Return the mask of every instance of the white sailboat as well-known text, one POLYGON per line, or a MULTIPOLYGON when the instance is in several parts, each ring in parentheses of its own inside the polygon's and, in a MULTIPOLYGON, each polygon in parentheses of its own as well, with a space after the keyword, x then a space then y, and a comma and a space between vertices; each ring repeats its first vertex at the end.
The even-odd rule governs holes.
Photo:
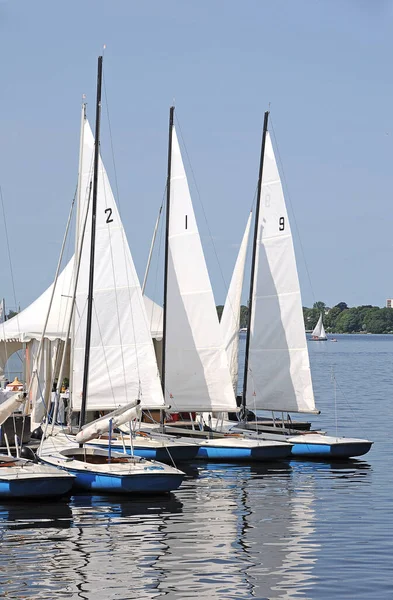
MULTIPOLYGON (((80 197, 77 253, 74 294, 75 306, 72 358, 71 398, 73 409, 80 411, 80 428, 84 427, 87 408, 94 411, 123 408, 133 410, 136 399, 151 408, 162 407, 163 400, 154 352, 140 287, 123 228, 99 152, 102 62, 100 56, 98 70, 96 134, 95 142, 86 119, 83 126, 84 133, 79 192, 80 197)), ((103 492, 134 493, 167 492, 178 488, 185 474, 172 467, 140 458, 113 454, 111 444, 106 449, 81 447, 77 437, 74 442, 63 432, 53 430, 47 438, 42 440, 39 456, 43 462, 61 467, 76 476, 75 487, 103 492)), ((102 422, 91 426, 95 433, 99 433, 102 422)), ((108 426, 119 422, 112 419, 117 413, 108 420, 108 426)))
MULTIPOLYGON (((243 393, 243 405, 254 411, 273 411, 317 414, 314 397, 303 317, 299 282, 291 230, 279 173, 269 133, 267 129, 268 113, 265 114, 259 177, 249 304, 250 320, 246 343, 245 370, 243 393)), ((286 438, 293 444, 292 455, 322 457, 351 457, 366 454, 373 443, 368 440, 332 437, 313 432, 294 435, 287 434, 286 438)), ((281 428, 282 436, 286 431, 281 428)))
POLYGON ((314 341, 327 341, 328 338, 327 338, 323 323, 323 316, 321 312, 320 316, 316 325, 313 331, 312 330, 311 340, 314 341))
MULTIPOLYGON (((192 418, 194 413, 237 411, 233 386, 215 305, 213 293, 208 273, 175 128, 173 122, 174 107, 170 112, 168 177, 167 190, 167 219, 165 267, 162 379, 166 403, 171 406, 171 413, 185 413, 192 418)), ((212 435, 210 440, 199 436, 198 443, 200 448, 197 457, 224 460, 260 460, 283 457, 289 455, 289 448, 283 444, 252 440, 248 440, 212 435)), ((168 431, 185 432, 177 421, 176 427, 167 427, 168 431)))

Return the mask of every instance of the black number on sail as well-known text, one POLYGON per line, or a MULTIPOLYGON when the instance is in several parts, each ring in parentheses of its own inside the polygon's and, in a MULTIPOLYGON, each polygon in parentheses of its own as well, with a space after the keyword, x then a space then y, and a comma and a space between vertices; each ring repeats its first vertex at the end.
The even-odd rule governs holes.
POLYGON ((280 217, 279 220, 279 231, 284 231, 285 227, 285 221, 284 217, 280 217))
POLYGON ((113 219, 111 218, 112 214, 112 209, 110 208, 106 208, 104 212, 109 214, 108 215, 106 221, 106 223, 110 223, 113 222, 113 219))

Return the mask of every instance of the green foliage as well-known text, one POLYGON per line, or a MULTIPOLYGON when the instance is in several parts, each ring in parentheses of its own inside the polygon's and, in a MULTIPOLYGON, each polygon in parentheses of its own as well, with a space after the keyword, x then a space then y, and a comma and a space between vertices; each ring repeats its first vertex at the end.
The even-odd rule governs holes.
MULTIPOLYGON (((242 305, 240 309, 240 328, 244 328, 248 326, 248 307, 244 305, 242 305)), ((223 305, 217 305, 216 308, 219 320, 221 320, 224 307, 223 305)))
POLYGON ((248 306, 242 305, 240 311, 240 328, 243 328, 248 327, 248 306))
POLYGON ((327 332, 346 333, 393 333, 393 309, 376 307, 371 305, 364 305, 356 307, 349 307, 345 302, 341 302, 329 309, 323 302, 315 302, 312 308, 303 307, 304 322, 306 330, 311 330, 315 325, 321 311, 323 315, 324 325, 327 332))
POLYGON ((17 315, 18 313, 18 311, 9 310, 9 311, 6 317, 6 320, 8 320, 17 315))
POLYGON ((326 304, 325 303, 321 301, 318 301, 313 304, 313 309, 317 310, 319 313, 324 312, 326 308, 326 304))
MULTIPOLYGON (((381 308, 370 305, 364 305, 356 307, 349 307, 345 302, 341 302, 331 308, 327 307, 325 303, 319 301, 314 303, 312 308, 303 307, 303 313, 305 328, 309 332, 315 327, 321 313, 323 314, 323 320, 325 328, 328 333, 393 333, 393 309, 387 308, 381 308)), ((244 328, 248 326, 248 307, 242 304, 240 315, 240 328, 244 328)), ((217 308, 217 312, 220 320, 221 318, 224 306, 220 305, 217 308)))

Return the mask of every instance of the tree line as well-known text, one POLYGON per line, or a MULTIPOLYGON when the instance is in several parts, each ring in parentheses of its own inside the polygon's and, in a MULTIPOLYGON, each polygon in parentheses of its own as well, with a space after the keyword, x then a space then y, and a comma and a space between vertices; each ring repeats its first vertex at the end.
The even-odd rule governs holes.
POLYGON ((345 302, 341 302, 330 308, 323 302, 319 301, 314 303, 312 308, 303 307, 303 313, 305 326, 306 330, 312 330, 315 326, 321 312, 323 315, 323 320, 326 331, 333 333, 371 333, 376 334, 393 333, 393 309, 389 308, 382 308, 370 305, 363 305, 355 307, 349 307, 345 302))
MULTIPOLYGON (((316 325, 320 315, 322 312, 325 330, 329 333, 371 333, 376 334, 393 333, 393 309, 389 308, 382 308, 370 305, 365 305, 354 307, 350 307, 344 302, 340 302, 332 307, 328 307, 324 302, 320 301, 314 303, 312 308, 303 307, 304 326, 307 331, 311 331, 316 325)), ((248 327, 248 306, 241 305, 240 328, 248 327)), ((223 304, 216 307, 219 319, 221 319, 223 308, 223 304)))

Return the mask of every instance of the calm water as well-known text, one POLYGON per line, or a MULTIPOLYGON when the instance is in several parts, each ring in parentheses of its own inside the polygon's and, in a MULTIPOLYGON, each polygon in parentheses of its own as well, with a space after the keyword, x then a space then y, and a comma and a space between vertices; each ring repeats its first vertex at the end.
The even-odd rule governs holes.
POLYGON ((337 336, 338 343, 309 343, 317 404, 323 413, 313 423, 335 433, 335 403, 331 377, 332 364, 338 383, 337 398, 339 434, 365 436, 376 441, 366 459, 341 463, 293 462, 264 466, 231 466, 204 464, 189 468, 187 479, 180 490, 168 498, 132 502, 120 498, 75 496, 68 502, 44 505, 0 505, 1 546, 0 561, 0 598, 40 598, 125 599, 154 598, 178 599, 189 598, 229 599, 233 598, 284 599, 393 599, 393 502, 392 437, 389 430, 393 422, 393 336, 337 336))

